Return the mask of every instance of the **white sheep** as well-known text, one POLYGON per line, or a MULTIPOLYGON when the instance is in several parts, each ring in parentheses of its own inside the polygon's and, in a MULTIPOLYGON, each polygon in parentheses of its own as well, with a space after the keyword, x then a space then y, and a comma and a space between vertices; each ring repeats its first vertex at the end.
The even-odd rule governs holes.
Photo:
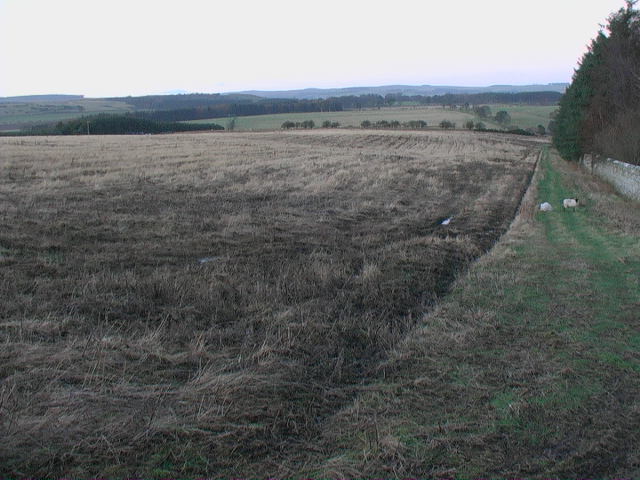
POLYGON ((563 206, 565 209, 568 208, 574 208, 578 206, 578 199, 576 198, 569 198, 563 200, 563 206))

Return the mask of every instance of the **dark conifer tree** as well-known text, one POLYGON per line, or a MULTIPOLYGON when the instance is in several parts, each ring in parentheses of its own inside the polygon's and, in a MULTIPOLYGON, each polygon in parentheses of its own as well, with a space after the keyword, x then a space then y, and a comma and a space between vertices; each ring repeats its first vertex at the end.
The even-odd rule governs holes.
POLYGON ((583 154, 593 152, 611 156, 632 163, 640 164, 640 58, 640 13, 634 7, 636 1, 628 1, 626 7, 611 15, 608 20, 607 33, 601 31, 593 41, 574 74, 572 82, 560 102, 560 107, 553 125, 553 142, 563 157, 569 160, 576 160, 583 154))

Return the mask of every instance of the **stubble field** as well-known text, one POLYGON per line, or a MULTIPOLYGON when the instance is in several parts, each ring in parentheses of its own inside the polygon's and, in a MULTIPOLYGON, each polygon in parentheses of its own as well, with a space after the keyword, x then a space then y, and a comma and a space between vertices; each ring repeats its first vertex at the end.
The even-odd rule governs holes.
POLYGON ((242 134, 237 133, 118 137, 0 138, 0 360, 0 474, 27 476, 83 476, 296 475, 326 466, 333 418, 371 385, 384 383, 385 373, 379 366, 449 287, 455 275, 504 233, 528 184, 541 143, 532 139, 461 132, 316 131, 242 134), (448 226, 439 223, 453 216, 448 226))

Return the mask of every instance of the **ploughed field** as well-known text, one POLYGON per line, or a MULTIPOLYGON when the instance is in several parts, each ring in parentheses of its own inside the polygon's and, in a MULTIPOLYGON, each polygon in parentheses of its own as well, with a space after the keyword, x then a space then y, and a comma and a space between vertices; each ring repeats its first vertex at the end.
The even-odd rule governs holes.
POLYGON ((280 476, 321 472, 333 417, 370 384, 384 382, 384 370, 377 368, 400 340, 406 337, 466 264, 488 249, 508 227, 530 178, 541 143, 520 137, 462 132, 382 132, 355 130, 240 134, 230 133, 145 136, 0 138, 0 452, 2 476, 243 474, 280 476), (452 216, 449 226, 439 223, 452 216))

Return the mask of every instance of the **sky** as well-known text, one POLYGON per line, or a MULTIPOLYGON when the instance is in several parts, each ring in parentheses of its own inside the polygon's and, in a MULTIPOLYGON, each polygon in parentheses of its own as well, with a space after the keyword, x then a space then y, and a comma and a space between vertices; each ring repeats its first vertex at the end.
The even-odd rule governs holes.
POLYGON ((0 0, 0 96, 47 94, 75 94, 95 97, 158 94, 175 90, 206 93, 252 90, 273 90, 387 85, 394 84, 483 86, 497 84, 542 84, 569 81, 578 61, 609 15, 625 5, 624 0, 395 0, 381 3, 374 0, 225 0, 0 0))

